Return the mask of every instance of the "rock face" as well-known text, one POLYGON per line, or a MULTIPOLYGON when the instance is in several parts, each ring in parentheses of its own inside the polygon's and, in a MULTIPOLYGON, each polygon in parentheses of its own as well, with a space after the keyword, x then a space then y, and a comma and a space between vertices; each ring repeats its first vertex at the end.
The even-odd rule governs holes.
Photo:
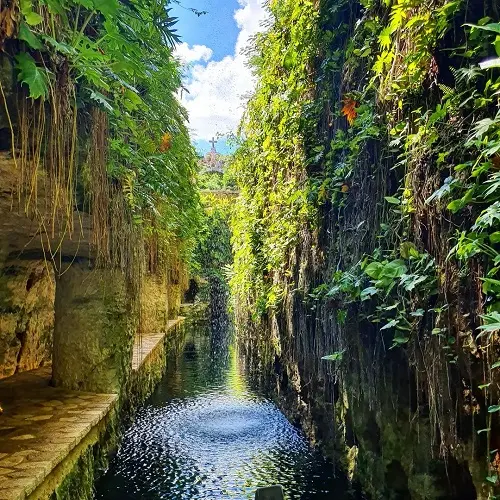
POLYGON ((144 333, 157 332, 163 332, 166 328, 168 320, 168 290, 165 277, 157 276, 147 276, 144 281, 141 288, 141 309, 139 330, 144 333))
POLYGON ((5 268, 0 276, 0 378, 7 377, 17 372, 31 370, 51 361, 51 356, 53 336, 55 287, 54 272, 51 265, 41 261, 16 261, 5 268))
MULTIPOLYGON (((168 320, 177 316, 183 292, 187 287, 187 273, 175 245, 170 250, 169 256, 155 272, 145 276, 142 284, 133 290, 125 285, 125 276, 118 270, 96 270, 88 263, 93 261, 89 214, 76 214, 75 234, 67 234, 59 227, 54 227, 54 233, 41 230, 40 221, 26 213, 24 199, 17 191, 18 165, 7 152, 0 155, 0 285, 0 378, 11 376, 16 372, 34 369, 51 360, 54 328, 57 340, 54 352, 54 379, 57 384, 68 388, 102 392, 123 392, 129 371, 132 342, 140 317, 142 321, 139 332, 160 332, 165 330, 168 320), (58 249, 54 267, 50 261, 49 249, 58 249), (67 269, 60 269, 70 262, 74 264, 67 269)), ((41 212, 47 204, 46 186, 40 173, 41 180, 37 196, 38 207, 41 212)))
POLYGON ((57 281, 55 308, 55 319, 53 365, 53 380, 56 386, 60 386, 70 389, 106 393, 120 393, 124 390, 127 378, 130 372, 132 345, 136 328, 136 314, 130 299, 123 274, 115 270, 94 270, 87 261, 73 263, 57 281))
POLYGON ((38 173, 38 185, 36 195, 36 202, 27 200, 26 194, 19 189, 19 184, 22 174, 22 166, 19 158, 14 160, 10 152, 2 152, 0 147, 0 265, 6 261, 15 259, 22 254, 24 259, 40 260, 48 255, 48 249, 58 249, 56 261, 59 261, 59 256, 71 259, 75 256, 89 257, 95 255, 91 242, 91 219, 88 213, 74 211, 73 216, 73 229, 69 233, 63 217, 58 216, 53 220, 50 210, 51 197, 49 187, 49 182, 43 170, 38 173), (37 213, 45 215, 42 228, 41 220, 37 213))
MULTIPOLYGON (((459 69, 471 63, 449 57, 450 49, 470 40, 461 19, 479 24, 485 12, 498 19, 498 1, 462 4, 447 22, 446 34, 437 38, 426 56, 443 70, 428 80, 425 72, 416 88, 398 83, 398 91, 390 95, 386 83, 406 66, 392 58, 387 71, 369 75, 389 52, 372 50, 391 30, 397 2, 382 17, 379 2, 286 0, 273 3, 275 22, 259 49, 261 83, 247 110, 245 156, 250 159, 238 163, 241 187, 236 216, 234 287, 238 293, 235 311, 248 366, 274 390, 280 403, 294 422, 300 423, 312 441, 339 462, 353 480, 359 482, 370 499, 468 499, 497 497, 500 483, 499 341, 497 319, 500 292, 485 285, 496 268, 497 246, 491 255, 468 250, 483 238, 498 241, 479 229, 481 219, 500 204, 496 197, 455 200, 455 194, 440 197, 466 161, 472 165, 487 156, 481 148, 466 149, 467 137, 480 123, 493 123, 496 107, 477 115, 474 102, 459 118, 450 113, 423 139, 416 133, 415 116, 422 112, 422 124, 448 102, 441 89, 457 85, 459 69), (276 54, 285 51, 303 56, 311 54, 301 65, 295 61, 287 79, 273 78, 283 70, 276 54), (284 108, 300 110, 285 127, 284 108), (287 95, 269 114, 266 105, 279 95, 287 95), (365 36, 376 25, 381 29, 370 43, 365 36), (311 200, 296 204, 290 192, 311 200), (316 28, 320 43, 308 36, 316 28), (312 20, 314 28, 300 29, 312 20), (394 140, 396 129, 405 130, 394 140)), ((417 51, 409 47, 407 31, 392 48, 409 62, 417 51)), ((436 18, 436 4, 419 2, 428 19, 436 18)), ((466 188, 483 193, 486 181, 480 179, 466 188)), ((497 223, 484 222, 485 227, 497 230, 497 223)), ((412 9, 408 26, 417 21, 412 9)), ((476 176, 463 169, 465 179, 476 176)))
POLYGON ((179 313, 183 291, 187 288, 187 276, 183 266, 175 266, 166 272, 155 275, 149 274, 145 276, 142 282, 140 292, 140 309, 139 332, 144 333, 151 333, 164 332, 167 328, 169 319, 173 319, 177 317, 179 313))
POLYGON ((15 80, 14 69, 12 61, 7 55, 2 53, 0 56, 0 80, 4 93, 7 107, 10 111, 9 115, 6 113, 4 103, 0 107, 0 150, 5 150, 10 149, 12 136, 11 125, 15 127, 17 118, 15 92, 15 80))

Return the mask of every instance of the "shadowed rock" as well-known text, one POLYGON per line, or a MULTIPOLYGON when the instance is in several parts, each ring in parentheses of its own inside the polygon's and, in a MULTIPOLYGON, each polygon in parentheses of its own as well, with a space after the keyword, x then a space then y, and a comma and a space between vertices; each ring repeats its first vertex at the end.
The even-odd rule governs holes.
POLYGON ((255 496, 255 500, 284 500, 284 495, 282 487, 279 485, 264 487, 257 489, 255 496))

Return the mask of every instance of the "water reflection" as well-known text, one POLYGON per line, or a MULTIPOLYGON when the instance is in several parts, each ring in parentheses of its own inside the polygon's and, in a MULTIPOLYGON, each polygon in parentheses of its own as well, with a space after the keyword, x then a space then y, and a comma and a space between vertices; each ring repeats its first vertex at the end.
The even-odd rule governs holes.
POLYGON ((177 363, 171 361, 169 371, 152 397, 139 412, 134 424, 126 434, 123 444, 110 469, 98 486, 97 499, 236 499, 253 498, 256 487, 276 483, 283 484, 289 499, 328 498, 345 498, 343 482, 333 478, 333 467, 310 448, 301 433, 289 423, 274 404, 249 386, 241 368, 227 329, 216 328, 211 332, 202 327, 188 333, 183 354, 177 363))

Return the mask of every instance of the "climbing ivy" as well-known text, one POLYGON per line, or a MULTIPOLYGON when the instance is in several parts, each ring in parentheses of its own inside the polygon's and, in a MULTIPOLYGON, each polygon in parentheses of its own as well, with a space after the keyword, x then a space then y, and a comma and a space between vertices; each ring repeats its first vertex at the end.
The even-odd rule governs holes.
MULTIPOLYGON (((478 434, 488 448, 493 426, 497 430, 498 394, 495 384, 499 355, 497 336, 500 329, 499 187, 500 149, 500 32, 495 2, 478 5, 458 1, 384 0, 326 0, 319 2, 277 0, 270 3, 271 28, 258 38, 252 60, 258 80, 257 89, 250 101, 241 127, 245 138, 235 166, 241 195, 233 228, 235 247, 234 293, 243 299, 239 319, 253 326, 276 326, 300 297, 314 315, 333 308, 338 330, 333 353, 326 351, 324 359, 352 369, 356 364, 348 350, 361 341, 352 333, 362 321, 372 323, 387 352, 403 351, 417 380, 425 379, 425 387, 416 398, 428 406, 435 443, 456 443, 456 401, 463 401, 465 391, 441 391, 443 381, 456 380, 458 385, 468 379, 472 364, 483 363, 487 383, 467 389, 471 401, 481 401, 483 427, 478 434)), ((498 486, 498 459, 487 451, 486 484, 498 486)), ((275 327, 267 343, 281 353, 275 327)))
POLYGON ((312 1, 301 0, 293 2, 279 1, 270 2, 270 10, 275 24, 269 32, 257 36, 251 59, 258 78, 257 89, 249 104, 242 129, 245 140, 237 152, 233 168, 241 194, 233 227, 235 234, 235 272, 232 282, 235 293, 244 296, 251 291, 259 313, 276 306, 284 295, 283 285, 278 276, 285 277, 289 252, 297 244, 301 230, 315 215, 314 205, 309 202, 310 188, 307 182, 305 166, 307 161, 305 146, 305 137, 314 120, 312 107, 314 87, 311 80, 312 70, 311 64, 316 50, 318 13, 312 1))
POLYGON ((202 194, 202 212, 199 219, 200 223, 196 235, 196 243, 192 263, 192 274, 206 280, 215 279, 226 284, 230 271, 230 266, 232 262, 231 234, 229 226, 235 195, 227 194, 223 191, 202 194))

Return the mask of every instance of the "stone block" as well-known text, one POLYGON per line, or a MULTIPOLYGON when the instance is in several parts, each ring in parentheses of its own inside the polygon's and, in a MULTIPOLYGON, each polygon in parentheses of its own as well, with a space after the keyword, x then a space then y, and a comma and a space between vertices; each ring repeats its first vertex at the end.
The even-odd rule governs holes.
POLYGON ((255 500, 284 500, 284 495, 282 487, 279 484, 274 486, 270 486, 266 487, 258 488, 255 495, 255 500))
POLYGON ((72 264, 57 281, 55 307, 55 318, 53 368, 53 381, 55 385, 75 390, 103 393, 121 393, 130 372, 132 346, 136 326, 132 307, 127 290, 124 274, 117 270, 92 269, 87 262, 72 264))
POLYGON ((166 278, 162 276, 155 276, 147 275, 144 280, 141 287, 140 307, 141 307, 140 323, 139 328, 141 333, 165 332, 167 326, 169 311, 169 305, 168 288, 166 278))
POLYGON ((17 261, 11 263, 0 271, 0 378, 5 378, 18 372, 36 369, 51 360, 54 319, 55 280, 52 266, 47 264, 43 261, 17 261))
POLYGON ((0 107, 0 149, 9 149, 11 146, 10 142, 11 132, 10 128, 11 124, 15 127, 17 119, 16 90, 16 83, 15 72, 12 60, 6 53, 0 53, 0 80, 4 92, 9 114, 7 114, 4 103, 0 107))

